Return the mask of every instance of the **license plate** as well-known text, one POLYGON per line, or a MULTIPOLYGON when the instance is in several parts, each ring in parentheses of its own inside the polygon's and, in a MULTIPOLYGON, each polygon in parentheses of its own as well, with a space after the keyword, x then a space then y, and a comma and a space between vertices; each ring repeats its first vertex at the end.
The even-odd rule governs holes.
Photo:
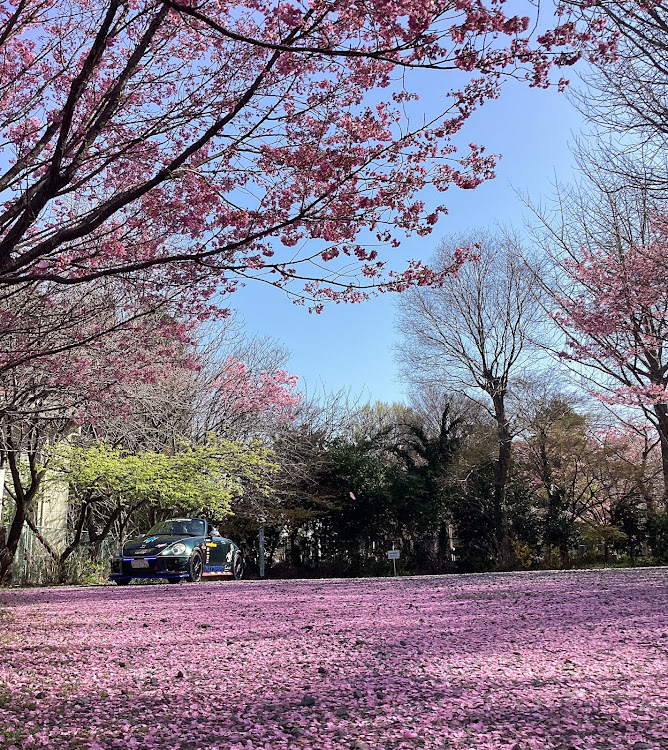
POLYGON ((149 562, 146 560, 140 559, 136 559, 138 560, 132 560, 131 563, 131 567, 134 568, 149 568, 149 562))

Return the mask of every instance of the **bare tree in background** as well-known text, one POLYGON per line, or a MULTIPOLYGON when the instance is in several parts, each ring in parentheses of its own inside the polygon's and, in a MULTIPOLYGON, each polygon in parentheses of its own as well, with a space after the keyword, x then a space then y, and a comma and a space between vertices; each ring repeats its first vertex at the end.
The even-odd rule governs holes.
MULTIPOLYGON (((529 234, 539 251, 530 261, 540 278, 546 274, 554 276, 556 259, 556 275, 564 280, 563 267, 564 261, 577 261, 583 248, 591 252, 602 250, 612 253, 622 253, 631 246, 647 246, 651 238, 652 218, 661 212, 664 203, 643 184, 632 184, 622 175, 616 176, 609 171, 608 166, 614 157, 599 139, 595 148, 588 152, 578 150, 579 176, 568 184, 556 183, 554 196, 537 203, 527 193, 521 198, 535 219, 529 221, 529 234)), ((511 236, 508 240, 518 246, 511 236)))
POLYGON ((478 403, 460 392, 450 392, 441 384, 429 382, 423 382, 414 385, 408 395, 408 405, 413 412, 418 415, 420 421, 429 436, 433 437, 439 434, 443 412, 447 408, 452 419, 460 420, 464 424, 477 426, 481 432, 487 431, 491 424, 489 412, 478 403))
MULTIPOLYGON (((320 484, 323 474, 332 464, 327 448, 335 437, 352 429, 351 416, 358 406, 347 391, 332 393, 303 390, 291 421, 277 420, 271 433, 271 446, 280 469, 272 478, 272 492, 269 496, 257 494, 251 486, 233 506, 234 514, 223 521, 223 528, 243 545, 246 561, 257 562, 257 535, 260 527, 264 528, 266 570, 274 565, 278 546, 284 542, 292 563, 299 564, 301 560, 300 531, 311 523, 317 529, 317 519, 336 507, 333 500, 323 493, 320 484)), ((312 558, 317 562, 320 552, 317 538, 311 536, 312 558)))
POLYGON ((651 7, 626 0, 607 0, 588 4, 577 3, 580 13, 588 15, 594 12, 606 18, 607 28, 619 32, 618 51, 613 61, 610 51, 602 53, 582 76, 584 87, 571 90, 571 98, 594 128, 598 138, 589 138, 578 147, 586 164, 596 163, 615 179, 665 196, 668 185, 668 161, 666 157, 668 142, 668 10, 665 3, 651 3, 651 7))
POLYGON ((124 400, 128 414, 120 410, 105 417, 104 422, 93 426, 93 435, 132 450, 150 450, 175 453, 184 439, 201 445, 211 432, 225 439, 242 439, 263 438, 274 433, 276 421, 286 416, 279 408, 261 408, 243 399, 244 388, 249 389, 265 374, 284 370, 289 353, 272 338, 247 335, 239 318, 231 316, 223 321, 217 320, 210 327, 201 326, 194 330, 191 355, 197 366, 173 362, 155 382, 135 385, 127 389, 124 400))
MULTIPOLYGON (((585 85, 572 96, 594 131, 575 148, 581 177, 570 187, 559 186, 554 202, 540 207, 525 199, 537 218, 532 235, 545 261, 535 274, 548 293, 555 321, 562 323, 563 335, 559 348, 588 390, 595 390, 632 432, 638 417, 651 425, 661 454, 664 507, 668 507, 668 316, 666 240, 665 223, 668 180, 668 4, 659 2, 637 3, 630 0, 604 0, 590 4, 566 0, 576 16, 598 14, 606 20, 607 28, 619 34, 616 53, 604 48, 583 77, 585 85), (577 305, 587 308, 576 324, 570 313, 577 305)), ((638 437, 646 441, 642 424, 638 437)), ((647 495, 649 509, 656 500, 647 495)), ((649 452, 655 447, 649 439, 649 452)))
POLYGON ((433 261, 437 268, 447 265, 456 247, 477 245, 479 259, 465 264, 457 276, 448 277, 440 288, 412 290, 402 295, 399 304, 399 323, 404 339, 399 351, 404 373, 408 380, 417 384, 437 384, 450 391, 460 392, 484 406, 495 420, 498 443, 498 458, 496 471, 495 516, 498 561, 502 566, 510 561, 510 545, 506 493, 510 466, 513 431, 508 411, 507 399, 513 378, 520 375, 530 363, 535 351, 532 342, 542 319, 541 308, 536 296, 537 286, 523 261, 512 249, 507 241, 491 235, 480 233, 442 242, 433 261))

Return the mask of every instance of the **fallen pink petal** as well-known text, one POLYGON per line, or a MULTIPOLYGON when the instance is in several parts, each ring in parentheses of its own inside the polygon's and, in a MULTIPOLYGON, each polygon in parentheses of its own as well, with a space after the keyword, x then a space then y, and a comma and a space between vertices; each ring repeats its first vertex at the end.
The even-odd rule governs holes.
POLYGON ((494 750, 665 749, 668 745, 668 568, 501 574, 388 579, 252 582, 17 590, 0 591, 0 748, 183 750, 272 750, 276 748, 351 748, 377 750, 421 748, 494 750))

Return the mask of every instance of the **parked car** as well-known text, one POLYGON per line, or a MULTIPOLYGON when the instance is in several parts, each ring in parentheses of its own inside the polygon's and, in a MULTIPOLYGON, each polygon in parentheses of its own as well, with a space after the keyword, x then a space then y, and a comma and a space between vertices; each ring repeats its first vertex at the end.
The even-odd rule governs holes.
POLYGON ((206 520, 195 518, 173 518, 156 524, 146 534, 130 538, 126 541, 116 557, 112 558, 110 579, 119 585, 129 584, 132 579, 163 578, 172 583, 177 583, 183 579, 198 583, 202 578, 227 575, 239 580, 243 576, 244 564, 241 550, 231 540, 221 537, 218 531, 206 520))

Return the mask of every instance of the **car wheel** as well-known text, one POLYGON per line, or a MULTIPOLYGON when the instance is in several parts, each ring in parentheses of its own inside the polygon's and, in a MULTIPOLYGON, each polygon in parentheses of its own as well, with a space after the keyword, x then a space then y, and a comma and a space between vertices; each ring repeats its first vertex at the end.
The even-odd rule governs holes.
POLYGON ((243 558, 240 552, 236 551, 233 558, 232 567, 233 576, 235 580, 239 580, 243 577, 244 569, 244 565, 243 558))
POLYGON ((189 559, 189 564, 188 581, 193 582, 197 582, 201 581, 203 572, 203 560, 200 551, 195 549, 189 559))
POLYGON ((131 579, 115 579, 115 584, 121 586, 127 585, 131 583, 131 579))

